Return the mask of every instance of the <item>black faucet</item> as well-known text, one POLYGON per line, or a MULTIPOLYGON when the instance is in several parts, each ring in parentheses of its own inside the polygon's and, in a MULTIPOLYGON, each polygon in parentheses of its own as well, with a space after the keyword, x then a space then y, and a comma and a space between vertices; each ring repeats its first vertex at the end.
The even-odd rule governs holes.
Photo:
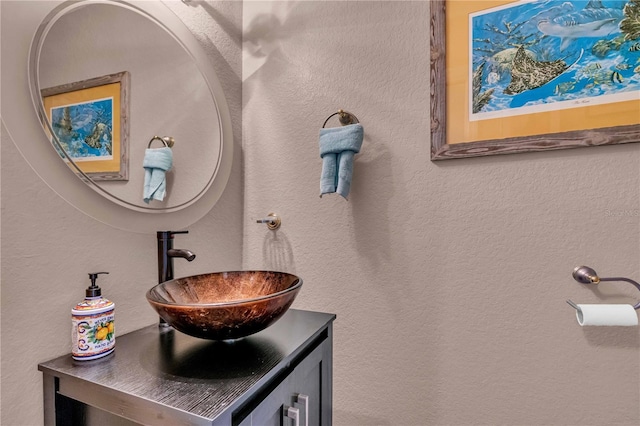
MULTIPOLYGON (((191 251, 184 249, 173 249, 173 238, 175 234, 187 234, 189 231, 157 231, 158 261, 158 283, 162 283, 173 279, 173 258, 177 257, 181 257, 190 262, 195 259, 196 255, 191 251)), ((160 326, 168 326, 164 319, 160 318, 160 326)))

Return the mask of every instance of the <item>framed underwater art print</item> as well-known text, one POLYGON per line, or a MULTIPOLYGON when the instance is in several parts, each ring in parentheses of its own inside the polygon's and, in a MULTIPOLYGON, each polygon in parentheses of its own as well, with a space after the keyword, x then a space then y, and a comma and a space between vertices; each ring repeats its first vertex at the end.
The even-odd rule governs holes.
POLYGON ((431 4, 431 159, 435 160, 604 145, 640 142, 640 0, 433 0, 431 4))
POLYGON ((95 181, 115 180, 128 181, 128 134, 129 112, 129 72, 123 72, 44 89, 41 93, 49 127, 48 135, 55 136, 54 146, 62 158, 71 165, 71 161, 76 168, 95 181))

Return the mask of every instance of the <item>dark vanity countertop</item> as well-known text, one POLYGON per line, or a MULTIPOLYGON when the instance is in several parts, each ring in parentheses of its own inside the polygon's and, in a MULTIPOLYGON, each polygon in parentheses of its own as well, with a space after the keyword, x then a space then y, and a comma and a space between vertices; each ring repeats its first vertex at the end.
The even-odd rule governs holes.
POLYGON ((194 416, 207 423, 219 416, 229 408, 236 408, 249 398, 250 394, 267 383, 289 364, 303 349, 306 344, 316 339, 335 318, 333 314, 322 313, 290 309, 280 320, 262 332, 231 342, 220 342, 198 339, 170 329, 161 329, 155 324, 116 338, 116 345, 114 353, 104 358, 93 361, 74 361, 69 354, 40 364, 38 368, 45 373, 59 378, 61 392, 74 386, 77 392, 95 392, 102 393, 120 401, 119 405, 133 406, 142 404, 154 412, 166 410, 179 410, 187 418, 194 416))

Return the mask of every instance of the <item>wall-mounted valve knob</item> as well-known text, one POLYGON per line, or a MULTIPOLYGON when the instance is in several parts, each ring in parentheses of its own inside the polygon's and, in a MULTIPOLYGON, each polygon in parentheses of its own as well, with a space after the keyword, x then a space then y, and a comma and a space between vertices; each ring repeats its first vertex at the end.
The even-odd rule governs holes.
POLYGON ((263 223, 267 224, 268 229, 273 230, 274 230, 278 229, 281 225, 281 220, 277 214, 275 213, 269 213, 266 218, 260 219, 257 220, 257 223, 263 223))

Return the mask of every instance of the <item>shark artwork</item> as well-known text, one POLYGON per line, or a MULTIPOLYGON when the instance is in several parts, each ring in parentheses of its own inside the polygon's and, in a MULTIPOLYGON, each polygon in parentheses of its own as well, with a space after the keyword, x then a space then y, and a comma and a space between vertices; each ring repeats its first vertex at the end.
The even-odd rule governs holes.
POLYGON ((460 48, 469 48, 468 76, 471 83, 467 93, 470 121, 477 121, 593 105, 601 105, 637 100, 640 92, 640 34, 636 28, 637 17, 640 12, 640 0, 521 0, 486 8, 491 2, 463 2, 470 11, 468 23, 471 37, 468 46, 461 43, 460 48))
POLYGON ((640 0, 523 0, 506 2, 493 8, 483 8, 480 1, 475 11, 471 5, 475 2, 463 2, 470 11, 469 20, 470 43, 459 47, 469 49, 470 59, 468 63, 469 89, 467 93, 470 122, 593 105, 601 105, 637 100, 640 92, 640 44, 634 32, 636 17, 640 11, 640 0))
POLYGON ((560 50, 566 50, 576 39, 583 38, 597 38, 606 37, 615 33, 620 32, 619 23, 624 17, 622 9, 609 7, 605 7, 600 0, 590 0, 585 7, 581 10, 561 15, 552 19, 544 19, 539 21, 537 25, 538 30, 544 34, 549 36, 561 38, 560 50))

